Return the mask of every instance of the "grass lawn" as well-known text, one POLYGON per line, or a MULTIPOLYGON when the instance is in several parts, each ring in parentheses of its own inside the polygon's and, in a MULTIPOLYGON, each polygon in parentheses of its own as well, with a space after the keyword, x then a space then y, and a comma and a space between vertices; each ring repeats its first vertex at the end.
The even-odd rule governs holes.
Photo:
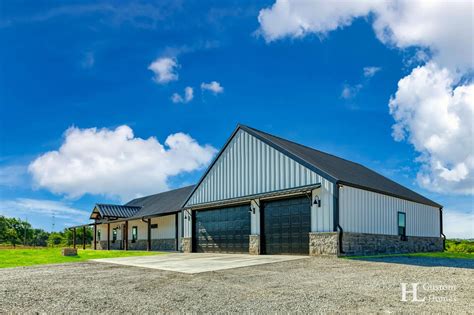
POLYGON ((49 264, 75 262, 85 261, 91 259, 120 257, 139 256, 166 254, 162 252, 132 251, 112 250, 108 251, 104 250, 93 250, 85 249, 87 250, 78 249, 78 256, 61 256, 61 248, 46 248, 44 249, 0 249, 0 268, 1 268, 36 265, 41 264, 49 264))
POLYGON ((363 256, 354 256, 344 257, 350 259, 372 258, 395 257, 405 256, 414 257, 418 257, 441 258, 446 258, 469 259, 474 259, 474 253, 462 253, 450 252, 447 251, 443 252, 433 252, 419 253, 401 254, 385 255, 363 256))

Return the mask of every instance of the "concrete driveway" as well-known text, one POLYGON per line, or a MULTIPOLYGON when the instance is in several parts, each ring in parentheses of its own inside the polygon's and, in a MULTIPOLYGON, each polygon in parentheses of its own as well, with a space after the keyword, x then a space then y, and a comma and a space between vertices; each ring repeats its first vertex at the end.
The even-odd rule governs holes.
POLYGON ((157 269, 192 274, 212 271, 229 269, 281 262, 292 260, 305 259, 310 257, 304 256, 266 255, 230 254, 191 253, 191 254, 174 253, 170 254, 148 256, 126 257, 115 258, 95 259, 93 261, 97 262, 139 267, 157 269))

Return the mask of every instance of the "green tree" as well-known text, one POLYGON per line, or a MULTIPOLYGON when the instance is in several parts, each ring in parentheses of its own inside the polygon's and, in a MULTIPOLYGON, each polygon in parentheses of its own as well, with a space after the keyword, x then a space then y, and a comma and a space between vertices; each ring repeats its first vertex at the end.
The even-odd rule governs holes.
POLYGON ((49 236, 48 240, 48 244, 51 246, 57 246, 62 244, 64 240, 64 235, 63 237, 62 233, 56 232, 52 232, 49 236))
POLYGON ((6 241, 10 243, 14 248, 19 242, 19 240, 17 232, 15 229, 10 227, 6 229, 5 238, 6 236, 6 241))

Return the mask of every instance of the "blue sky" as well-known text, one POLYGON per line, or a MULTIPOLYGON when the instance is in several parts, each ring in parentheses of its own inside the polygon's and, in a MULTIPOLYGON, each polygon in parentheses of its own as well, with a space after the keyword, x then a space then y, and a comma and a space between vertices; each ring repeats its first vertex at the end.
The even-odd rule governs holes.
MULTIPOLYGON (((16 1, 1 4, 0 35, 3 43, 0 55, 0 214, 28 219, 33 225, 51 230, 54 213, 55 230, 86 221, 95 202, 122 202, 137 195, 156 192, 197 182, 216 149, 220 149, 239 122, 363 164, 444 205, 453 218, 448 222, 451 236, 473 236, 472 171, 460 178, 455 176, 453 189, 441 189, 440 177, 431 171, 427 161, 443 161, 440 154, 420 145, 423 139, 416 139, 416 125, 397 115, 397 108, 408 108, 399 81, 403 78, 415 78, 414 69, 427 69, 430 62, 449 69, 446 54, 438 58, 430 49, 442 51, 436 43, 399 45, 397 41, 388 43, 375 34, 373 11, 363 14, 350 13, 350 21, 335 28, 307 28, 300 34, 289 26, 283 31, 272 24, 271 15, 278 9, 272 1, 216 1, 104 2, 16 1), (75 179, 96 166, 75 169, 74 161, 90 162, 87 156, 75 157, 73 153, 82 148, 86 151, 109 156, 125 147, 130 156, 143 149, 161 160, 156 163, 166 165, 172 161, 189 165, 167 173, 158 167, 147 178, 147 163, 138 158, 134 170, 136 177, 145 178, 149 185, 136 184, 128 173, 107 171, 96 173, 97 178, 75 179), (149 69, 151 63, 164 58, 175 61, 176 66, 170 70, 178 77, 165 83, 152 79, 158 75, 149 69), (163 156, 157 149, 173 134, 189 135, 179 143, 195 144, 194 148, 163 148, 169 152, 163 156), (125 125, 132 134, 111 144, 94 148, 106 131, 115 136, 118 127, 125 125), (71 147, 49 161, 37 159, 64 146, 67 138, 71 147), (399 142, 391 127, 398 122, 404 126, 407 136, 399 142), (200 86, 213 81, 217 81, 224 91, 216 93, 200 86), (193 98, 186 103, 183 92, 187 86, 193 89, 193 98), (390 113, 389 102, 392 97, 398 107, 390 113), (171 98, 174 93, 181 95, 181 102, 174 103, 171 98), (266 8, 270 17, 266 21, 261 10, 266 8), (90 142, 84 144, 77 139, 85 136, 90 142), (427 183, 419 174, 430 177, 427 183), (464 222, 460 229, 454 225, 464 222), (121 192, 113 196, 113 189, 121 192)), ((466 75, 461 83, 453 82, 451 89, 464 84, 471 88, 471 75, 466 75)), ((446 168, 454 171, 459 161, 446 160, 446 168)), ((472 126, 461 139, 472 140, 472 126)), ((464 149, 472 159, 472 144, 464 149)), ((312 21, 321 17, 307 16, 312 21)))

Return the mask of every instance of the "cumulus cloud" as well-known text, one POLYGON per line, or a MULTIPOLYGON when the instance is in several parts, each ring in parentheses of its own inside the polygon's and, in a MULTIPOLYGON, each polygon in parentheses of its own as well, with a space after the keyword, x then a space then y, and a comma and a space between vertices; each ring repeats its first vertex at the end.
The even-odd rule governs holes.
POLYGON ((184 90, 184 96, 179 95, 181 94, 175 93, 171 96, 171 101, 174 103, 187 103, 191 101, 194 97, 194 91, 192 87, 186 87, 184 90))
POLYGON ((201 89, 204 90, 210 91, 215 94, 223 93, 224 89, 220 84, 220 83, 216 81, 213 81, 209 83, 202 82, 204 83, 201 83, 201 89))
POLYGON ((372 78, 375 74, 381 70, 381 68, 380 67, 376 67, 370 66, 372 67, 364 67, 363 70, 363 74, 365 78, 372 78))
POLYGON ((65 133, 63 142, 58 150, 48 152, 40 156, 29 165, 29 170, 37 186, 48 189, 54 193, 63 194, 71 198, 77 198, 85 194, 100 194, 125 201, 135 197, 167 190, 169 178, 176 175, 201 169, 211 161, 217 150, 209 145, 201 145, 189 135, 182 133, 176 133, 168 136, 163 145, 154 136, 147 139, 135 137, 130 127, 123 125, 113 130, 92 128, 87 129, 69 128, 65 133))
MULTIPOLYGON (((349 26, 355 18, 365 18, 371 22, 377 38, 387 45, 401 49, 412 47, 418 49, 414 57, 417 61, 426 63, 416 68, 407 76, 399 81, 398 90, 389 102, 390 112, 394 116, 393 136, 396 141, 408 140, 420 154, 417 160, 421 165, 417 178, 419 184, 427 189, 445 193, 474 194, 473 122, 474 100, 472 77, 473 35, 472 20, 473 3, 469 1, 378 1, 374 0, 341 2, 277 0, 272 6, 261 10, 258 19, 260 23, 259 33, 269 42, 286 37, 299 38, 311 33, 324 37, 331 31, 349 26)), ((358 89, 345 85, 340 97, 351 98, 358 89)), ((377 73, 367 67, 366 78, 377 73)))
POLYGON ((474 153, 472 149, 474 141, 473 132, 474 110, 474 85, 470 84, 454 86, 453 76, 447 68, 439 68, 434 62, 415 68, 409 75, 399 81, 398 90, 389 103, 390 111, 396 122, 393 128, 393 135, 395 140, 399 141, 407 139, 421 155, 419 160, 423 165, 417 177, 419 184, 427 189, 441 192, 446 191, 468 194, 474 194, 474 153))
POLYGON ((180 68, 176 58, 167 57, 163 57, 157 59, 150 64, 148 68, 150 70, 154 73, 153 80, 158 84, 165 84, 169 82, 178 80, 178 76, 177 69, 180 68))
POLYGON ((430 49, 436 61, 451 68, 472 66, 473 49, 471 43, 473 38, 472 17, 473 5, 471 1, 415 1, 409 0, 387 1, 370 0, 362 1, 342 1, 330 2, 322 0, 307 1, 285 0, 277 0, 272 6, 261 10, 258 17, 260 25, 259 33, 268 41, 272 41, 286 37, 300 37, 313 33, 323 36, 331 31, 348 26, 357 18, 371 16, 372 25, 378 39, 385 43, 402 49, 415 46, 430 49))

